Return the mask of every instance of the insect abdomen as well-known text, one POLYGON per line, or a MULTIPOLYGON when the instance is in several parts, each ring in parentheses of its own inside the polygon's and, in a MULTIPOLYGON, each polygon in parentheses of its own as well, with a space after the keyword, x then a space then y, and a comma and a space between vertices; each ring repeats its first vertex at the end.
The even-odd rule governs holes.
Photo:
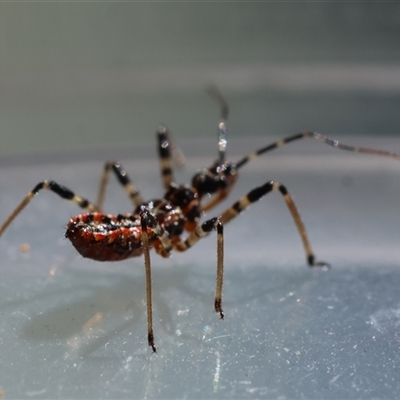
POLYGON ((139 218, 133 214, 121 215, 108 215, 100 213, 92 213, 79 215, 69 221, 65 235, 76 249, 83 257, 92 259, 98 261, 118 261, 143 254, 141 239, 141 228, 139 218))

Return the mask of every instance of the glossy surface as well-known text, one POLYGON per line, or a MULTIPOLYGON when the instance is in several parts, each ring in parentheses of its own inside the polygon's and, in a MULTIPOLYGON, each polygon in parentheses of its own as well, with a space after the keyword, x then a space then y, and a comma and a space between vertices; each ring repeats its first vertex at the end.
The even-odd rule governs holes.
MULTIPOLYGON (((284 183, 297 203, 317 256, 333 265, 329 271, 307 268, 300 240, 279 193, 270 194, 225 227, 224 322, 213 311, 216 264, 216 235, 211 235, 186 253, 176 254, 166 261, 152 251, 154 310, 154 332, 159 353, 152 355, 146 341, 145 293, 143 259, 137 258, 118 263, 98 263, 81 258, 62 235, 69 218, 78 213, 77 207, 48 192, 40 193, 0 240, 0 388, 8 398, 357 398, 394 398, 399 393, 400 337, 400 269, 398 209, 400 165, 395 161, 341 152, 313 142, 305 142, 254 161, 243 169, 233 193, 223 204, 227 207, 241 195, 271 178, 284 183)), ((95 197, 103 161, 83 161, 74 163, 48 163, 2 168, 0 172, 0 219, 35 185, 45 178, 53 178, 90 199, 95 197)), ((133 152, 131 159, 120 159, 145 198, 159 197, 162 191, 156 163, 133 152)), ((217 152, 216 142, 210 140, 207 153, 189 158, 184 171, 177 173, 178 182, 188 182, 196 169, 208 165, 217 152)), ((131 207, 122 190, 112 178, 105 202, 105 212, 129 212, 131 207)), ((239 142, 228 141, 228 153, 240 155, 267 143, 261 138, 239 142)), ((399 141, 381 139, 381 148, 400 152, 399 141)), ((368 138, 357 138, 350 144, 371 145, 368 138)))

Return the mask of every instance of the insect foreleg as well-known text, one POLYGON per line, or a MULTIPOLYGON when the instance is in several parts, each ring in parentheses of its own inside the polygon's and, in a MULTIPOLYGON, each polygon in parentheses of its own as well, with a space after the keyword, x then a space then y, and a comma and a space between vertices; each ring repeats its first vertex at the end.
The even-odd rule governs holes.
POLYGON ((174 248, 179 251, 185 251, 193 246, 202 238, 208 235, 212 230, 217 230, 217 264, 216 287, 216 291, 214 305, 215 311, 220 314, 221 319, 225 318, 222 308, 222 297, 223 275, 224 259, 223 261, 224 253, 223 230, 223 224, 219 218, 212 218, 197 226, 195 230, 190 233, 186 240, 174 243, 174 248))
POLYGON ((400 160, 400 154, 387 151, 371 149, 362 147, 345 145, 336 140, 330 139, 316 132, 306 131, 290 136, 281 139, 257 150, 244 157, 235 164, 236 168, 239 169, 250 161, 263 154, 271 151, 297 140, 308 138, 315 139, 328 145, 335 148, 348 151, 386 157, 400 160))
POLYGON ((367 154, 381 156, 395 159, 400 160, 400 154, 395 153, 387 151, 361 147, 355 146, 351 146, 343 144, 336 140, 330 139, 318 133, 308 132, 310 137, 329 145, 329 146, 343 150, 354 152, 367 154))

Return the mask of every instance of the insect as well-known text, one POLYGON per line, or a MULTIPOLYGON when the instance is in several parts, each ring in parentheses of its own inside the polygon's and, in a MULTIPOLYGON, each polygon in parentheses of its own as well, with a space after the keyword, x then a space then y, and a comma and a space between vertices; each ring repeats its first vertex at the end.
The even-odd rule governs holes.
POLYGON ((168 257, 173 250, 183 252, 195 245, 199 240, 213 231, 217 231, 217 266, 214 308, 223 320, 222 295, 224 268, 224 236, 223 232, 224 226, 252 204, 271 192, 276 191, 282 195, 299 233, 305 251, 307 263, 311 267, 321 267, 329 264, 316 260, 305 228, 295 203, 284 184, 274 181, 269 181, 253 189, 234 203, 219 215, 201 222, 202 216, 212 209, 227 197, 238 179, 238 171, 250 161, 263 154, 300 139, 311 138, 339 149, 399 159, 400 155, 391 152, 359 147, 348 146, 314 132, 304 132, 289 136, 255 151, 235 162, 226 162, 228 104, 216 87, 209 87, 208 92, 220 107, 220 119, 218 127, 218 157, 210 166, 199 171, 193 176, 191 184, 177 184, 174 178, 170 134, 164 126, 160 127, 156 134, 162 181, 165 192, 163 198, 145 201, 121 164, 117 162, 109 162, 105 164, 98 191, 97 202, 93 203, 54 181, 46 180, 39 183, 31 190, 0 227, 0 236, 27 205, 42 189, 50 190, 61 197, 74 203, 86 211, 70 219, 65 234, 79 253, 84 257, 99 261, 117 261, 139 256, 143 256, 146 275, 147 339, 150 347, 156 352, 153 330, 152 303, 152 284, 150 254, 152 247, 161 257, 168 257), (107 183, 111 173, 113 173, 133 203, 134 212, 122 214, 104 214, 102 210, 107 183))

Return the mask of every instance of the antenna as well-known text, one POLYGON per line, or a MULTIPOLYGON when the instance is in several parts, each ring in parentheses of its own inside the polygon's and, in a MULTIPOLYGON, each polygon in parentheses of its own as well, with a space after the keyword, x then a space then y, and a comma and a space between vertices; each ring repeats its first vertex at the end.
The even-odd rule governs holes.
POLYGON ((227 102, 219 90, 216 85, 211 85, 206 88, 206 92, 210 95, 212 99, 218 103, 220 107, 220 116, 221 120, 218 126, 218 160, 221 164, 225 162, 225 158, 227 141, 226 137, 227 133, 226 124, 228 118, 229 112, 229 107, 227 102))

